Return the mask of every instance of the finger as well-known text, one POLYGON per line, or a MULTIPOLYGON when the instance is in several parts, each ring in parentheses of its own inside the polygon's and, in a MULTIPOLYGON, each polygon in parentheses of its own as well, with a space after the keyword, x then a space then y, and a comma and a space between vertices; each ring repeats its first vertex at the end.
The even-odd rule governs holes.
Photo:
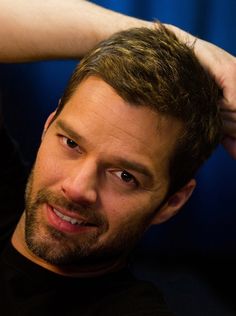
POLYGON ((235 138, 236 138, 236 123, 235 121, 227 120, 223 120, 223 131, 224 135, 229 136, 235 138))
POLYGON ((236 159, 236 138, 229 137, 225 137, 222 141, 222 144, 226 150, 233 159, 236 159))
POLYGON ((228 62, 225 64, 223 69, 218 69, 219 74, 215 73, 216 80, 218 84, 223 91, 223 97, 221 101, 221 107, 225 109, 232 110, 236 110, 236 58, 232 56, 227 55, 224 56, 226 57, 228 56, 228 62))
POLYGON ((236 122, 236 111, 226 110, 222 110, 224 111, 220 111, 221 118, 224 120, 235 122, 236 122))
POLYGON ((231 97, 230 99, 226 99, 225 94, 225 90, 224 93, 224 97, 220 99, 219 103, 220 109, 232 111, 236 111, 236 94, 235 97, 231 97))

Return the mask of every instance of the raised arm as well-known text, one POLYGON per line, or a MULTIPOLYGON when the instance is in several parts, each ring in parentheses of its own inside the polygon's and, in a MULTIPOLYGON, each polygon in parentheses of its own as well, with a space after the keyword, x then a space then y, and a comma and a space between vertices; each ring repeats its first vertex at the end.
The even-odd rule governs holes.
POLYGON ((77 58, 81 57, 98 42, 108 37, 114 32, 134 26, 147 25, 151 25, 151 23, 111 11, 86 1, 80 0, 49 0, 45 1, 39 0, 30 1, 24 0, 0 0, 0 19, 1 23, 0 34, 0 62, 16 62, 51 59, 72 58, 77 58))
MULTIPOLYGON (((80 58, 91 48, 98 42, 106 38, 114 32, 131 27, 144 25, 151 27, 152 23, 114 12, 93 4, 87 1, 79 0, 49 0, 45 1, 37 0, 32 1, 22 0, 0 0, 0 19, 1 23, 0 34, 0 62, 13 62, 32 61, 50 59, 75 58, 80 58)), ((210 72, 215 78, 218 84, 223 90, 224 97, 221 102, 222 116, 224 123, 224 130, 225 136, 223 140, 223 144, 228 152, 236 159, 236 58, 220 48, 208 42, 198 39, 195 44, 195 52, 204 67, 208 68, 210 72)), ((168 25, 179 37, 192 43, 196 40, 193 36, 174 26, 168 25)))

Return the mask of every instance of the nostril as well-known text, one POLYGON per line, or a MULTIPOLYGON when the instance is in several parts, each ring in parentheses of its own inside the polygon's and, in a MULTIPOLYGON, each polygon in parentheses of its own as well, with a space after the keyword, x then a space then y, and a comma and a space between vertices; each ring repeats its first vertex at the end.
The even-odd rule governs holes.
POLYGON ((64 196, 68 199, 75 202, 85 206, 96 202, 97 200, 97 192, 95 188, 90 186, 91 187, 80 184, 74 185, 73 183, 65 182, 61 188, 64 196))
POLYGON ((62 191, 65 196, 70 200, 80 203, 88 204, 95 203, 97 199, 97 185, 98 181, 97 170, 97 164, 95 160, 90 157, 86 157, 88 158, 81 159, 78 165, 78 161, 67 169, 67 175, 62 184, 62 191))

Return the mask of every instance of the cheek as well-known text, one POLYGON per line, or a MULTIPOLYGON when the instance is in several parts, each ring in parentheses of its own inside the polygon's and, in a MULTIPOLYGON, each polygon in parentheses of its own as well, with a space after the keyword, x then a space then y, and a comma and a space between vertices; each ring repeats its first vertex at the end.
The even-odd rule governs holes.
POLYGON ((113 193, 108 193, 101 197, 102 203, 104 213, 105 213, 109 223, 110 230, 114 231, 122 229, 132 229, 132 227, 143 225, 144 227, 148 226, 155 212, 157 202, 154 202, 152 198, 146 193, 141 193, 131 197, 130 195, 125 196, 121 196, 113 193))
POLYGON ((46 147, 42 145, 39 149, 36 159, 34 167, 34 181, 36 185, 44 186, 47 185, 51 185, 58 181, 62 176, 62 166, 59 162, 55 157, 55 156, 52 152, 48 151, 46 147))

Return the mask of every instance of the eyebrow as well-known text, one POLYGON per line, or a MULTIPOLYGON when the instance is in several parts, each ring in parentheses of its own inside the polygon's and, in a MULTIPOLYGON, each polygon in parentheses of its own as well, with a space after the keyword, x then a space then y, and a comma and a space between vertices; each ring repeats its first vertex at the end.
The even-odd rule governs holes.
MULTIPOLYGON (((123 168, 126 169, 130 170, 135 171, 149 178, 149 179, 153 184, 154 180, 154 176, 150 170, 149 169, 149 168, 142 164, 138 162, 127 160, 123 158, 119 157, 114 157, 114 161, 123 168)), ((56 126, 58 127, 68 134, 73 140, 78 141, 84 140, 84 138, 74 131, 65 121, 59 120, 56 122, 56 126)))
POLYGON ((144 175, 145 176, 149 178, 149 179, 153 184, 154 179, 154 175, 151 172, 146 166, 142 164, 137 162, 131 161, 121 158, 115 158, 116 162, 125 169, 132 170, 144 175))
POLYGON ((65 121, 59 120, 56 122, 56 127, 58 127, 68 134, 73 140, 78 141, 80 141, 84 138, 82 137, 71 128, 65 121))

